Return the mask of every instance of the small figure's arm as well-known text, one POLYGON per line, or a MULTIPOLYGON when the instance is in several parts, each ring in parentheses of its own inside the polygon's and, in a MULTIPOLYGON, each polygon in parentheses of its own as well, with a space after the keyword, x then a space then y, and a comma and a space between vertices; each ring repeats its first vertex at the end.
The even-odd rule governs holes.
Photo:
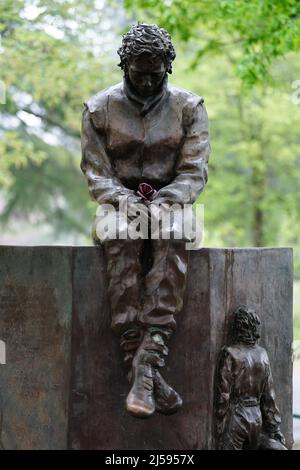
POLYGON ((283 444, 285 444, 285 439, 280 430, 281 419, 279 411, 275 401, 275 394, 270 364, 267 358, 266 373, 266 377, 263 392, 261 397, 260 406, 262 415, 263 425, 263 432, 267 434, 271 438, 279 441, 283 444))

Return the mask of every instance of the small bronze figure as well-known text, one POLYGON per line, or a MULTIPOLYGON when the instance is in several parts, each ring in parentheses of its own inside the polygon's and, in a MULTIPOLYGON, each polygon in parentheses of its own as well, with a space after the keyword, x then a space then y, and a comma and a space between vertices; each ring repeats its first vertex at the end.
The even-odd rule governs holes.
POLYGON ((270 364, 266 350, 257 344, 260 334, 260 320, 254 310, 241 306, 234 313, 234 318, 232 327, 233 337, 233 344, 222 349, 218 371, 216 408, 217 430, 219 449, 228 450, 240 450, 247 449, 252 450, 261 449, 286 450, 284 437, 280 431, 281 418, 275 402, 275 395, 270 364))
MULTIPOLYGON (((124 36, 122 45, 118 51, 121 61, 120 66, 124 72, 124 81, 90 98, 85 105, 82 128, 82 170, 87 178, 91 197, 100 204, 111 204, 117 207, 120 198, 125 198, 129 209, 137 203, 144 206, 144 216, 148 217, 150 206, 166 203, 193 204, 207 182, 207 166, 210 151, 207 116, 202 98, 184 90, 168 85, 167 77, 172 71, 172 63, 175 58, 175 51, 168 33, 157 25, 137 24, 124 36)), ((167 343, 176 326, 175 318, 182 308, 187 273, 188 253, 183 240, 165 239, 101 239, 95 229, 93 236, 96 244, 102 243, 106 257, 113 330, 120 336, 120 343, 125 355, 124 360, 130 370, 131 389, 127 398, 127 410, 137 417, 149 417, 155 410, 165 413, 173 413, 183 404, 180 396, 164 381, 158 369, 164 366, 168 352, 167 343)))

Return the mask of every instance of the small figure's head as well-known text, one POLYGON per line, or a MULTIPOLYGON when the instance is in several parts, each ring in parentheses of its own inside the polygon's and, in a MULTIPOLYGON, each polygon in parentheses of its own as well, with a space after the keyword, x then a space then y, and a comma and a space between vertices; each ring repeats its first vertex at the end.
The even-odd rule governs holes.
POLYGON ((172 63, 176 56, 174 48, 172 44, 170 36, 164 29, 152 24, 137 24, 132 27, 129 32, 123 36, 122 46, 117 50, 121 60, 119 65, 124 72, 125 76, 130 82, 138 94, 142 96, 151 96, 158 92, 162 84, 167 73, 172 73, 172 63))
POLYGON ((260 337, 260 320, 258 316, 254 310, 244 306, 240 306, 235 310, 233 319, 232 330, 234 341, 247 344, 255 344, 260 337))

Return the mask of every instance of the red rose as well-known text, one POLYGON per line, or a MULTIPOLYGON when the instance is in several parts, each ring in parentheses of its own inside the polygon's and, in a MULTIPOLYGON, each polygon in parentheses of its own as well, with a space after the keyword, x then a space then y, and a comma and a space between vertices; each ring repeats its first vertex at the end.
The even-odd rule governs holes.
POLYGON ((143 198, 144 200, 148 200, 151 201, 157 192, 150 184, 145 183, 141 183, 138 187, 137 194, 143 198))

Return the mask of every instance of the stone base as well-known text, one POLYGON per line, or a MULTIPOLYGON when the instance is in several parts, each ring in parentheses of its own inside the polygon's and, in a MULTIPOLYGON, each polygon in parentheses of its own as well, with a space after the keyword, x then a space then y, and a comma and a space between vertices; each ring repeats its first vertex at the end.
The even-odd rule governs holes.
POLYGON ((220 347, 226 343, 228 317, 231 311, 241 303, 255 307, 260 315, 263 327, 261 343, 268 351, 273 371, 277 400, 282 416, 282 430, 286 437, 288 446, 292 446, 292 297, 293 265, 291 249, 204 249, 191 253, 185 308, 178 318, 178 329, 170 343, 169 362, 163 372, 164 377, 183 396, 184 406, 175 416, 155 415, 146 421, 133 418, 125 410, 125 400, 129 389, 117 340, 111 332, 103 255, 100 247, 4 247, 0 248, 0 339, 6 343, 6 365, 0 365, 1 446, 6 449, 110 449, 189 450, 214 448, 213 427, 213 396, 215 368, 220 347))

